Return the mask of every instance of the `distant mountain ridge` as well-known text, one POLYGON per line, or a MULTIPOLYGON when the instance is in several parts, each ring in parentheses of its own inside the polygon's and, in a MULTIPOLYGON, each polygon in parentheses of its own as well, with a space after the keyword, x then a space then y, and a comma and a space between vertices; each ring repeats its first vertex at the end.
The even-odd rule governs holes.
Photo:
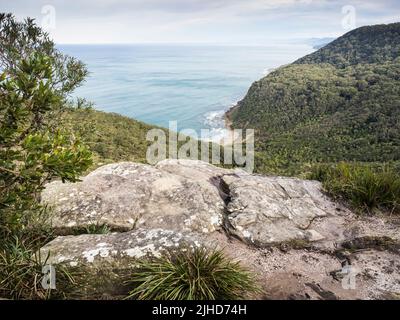
POLYGON ((332 64, 338 67, 344 67, 361 63, 381 63, 392 60, 399 56, 400 48, 399 37, 400 39, 400 22, 387 25, 381 25, 361 27, 352 31, 328 44, 316 52, 297 60, 294 64, 305 64, 328 63, 332 64))
POLYGON ((302 58, 290 65, 282 67, 252 85, 246 96, 235 109, 227 114, 235 128, 251 128, 256 130, 256 169, 261 172, 296 173, 305 165, 312 163, 347 161, 376 162, 400 161, 400 22, 395 24, 364 27, 352 31, 329 44, 316 52, 302 58))

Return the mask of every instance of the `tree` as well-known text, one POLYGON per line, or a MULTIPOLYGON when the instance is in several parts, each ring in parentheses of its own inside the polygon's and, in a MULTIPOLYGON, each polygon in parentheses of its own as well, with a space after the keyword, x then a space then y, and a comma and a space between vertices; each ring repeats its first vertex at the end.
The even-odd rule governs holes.
POLYGON ((80 61, 62 54, 56 49, 55 45, 31 18, 18 23, 12 14, 0 14, 0 230, 3 235, 16 232, 27 227, 27 219, 41 208, 39 204, 40 193, 45 183, 57 177, 65 181, 75 181, 91 164, 91 153, 74 134, 58 125, 60 113, 67 108, 68 97, 84 80, 87 74, 86 68, 80 61))

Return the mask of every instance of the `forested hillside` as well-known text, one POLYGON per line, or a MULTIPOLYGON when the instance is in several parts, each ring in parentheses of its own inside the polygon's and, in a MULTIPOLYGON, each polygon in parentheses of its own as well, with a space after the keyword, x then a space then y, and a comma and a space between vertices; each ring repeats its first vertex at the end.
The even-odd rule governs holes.
POLYGON ((361 63, 381 63, 395 59, 399 56, 400 48, 400 30, 399 23, 394 24, 370 26, 361 27, 330 43, 316 52, 298 60, 294 63, 300 64, 321 63, 329 63, 339 67, 344 67, 361 63))
POLYGON ((314 53, 301 59, 290 65, 279 69, 253 84, 248 93, 238 107, 228 114, 235 128, 252 128, 256 129, 257 170, 262 172, 297 173, 306 165, 313 163, 336 162, 341 161, 382 162, 399 161, 400 154, 400 23, 384 26, 364 27, 353 31, 314 53))

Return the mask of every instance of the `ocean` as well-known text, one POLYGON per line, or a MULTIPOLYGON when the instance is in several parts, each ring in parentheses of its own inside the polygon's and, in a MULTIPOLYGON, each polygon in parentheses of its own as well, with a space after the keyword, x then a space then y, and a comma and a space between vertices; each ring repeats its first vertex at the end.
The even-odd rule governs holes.
POLYGON ((183 45, 156 45, 145 44, 141 45, 58 45, 60 50, 83 61, 88 67, 90 75, 84 85, 77 89, 73 95, 93 101, 96 109, 108 112, 113 112, 152 124, 168 128, 169 121, 177 121, 178 129, 192 129, 199 133, 201 129, 210 129, 210 139, 218 137, 224 127, 223 115, 225 111, 242 99, 253 82, 261 78, 273 69, 293 61, 315 50, 309 45, 253 46, 183 45))

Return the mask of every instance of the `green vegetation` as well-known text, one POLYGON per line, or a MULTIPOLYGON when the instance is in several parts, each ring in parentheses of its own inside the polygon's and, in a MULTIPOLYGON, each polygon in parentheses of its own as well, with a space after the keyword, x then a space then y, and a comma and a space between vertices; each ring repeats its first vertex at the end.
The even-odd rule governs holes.
MULTIPOLYGON (((74 294, 76 283, 72 275, 59 267, 57 271, 57 290, 42 289, 41 282, 43 277, 42 270, 47 258, 38 256, 39 249, 54 237, 48 223, 50 213, 40 205, 40 194, 46 183, 54 179, 75 182, 89 169, 108 162, 125 161, 145 162, 147 148, 152 142, 146 141, 147 131, 155 127, 122 116, 95 111, 84 99, 78 99, 77 106, 67 98, 84 80, 88 72, 82 63, 57 51, 54 44, 42 30, 30 19, 17 23, 11 14, 0 14, 0 271, 0 296, 13 299, 36 299, 65 298, 74 294)), ((188 292, 183 286, 180 293, 176 291, 177 298, 186 295, 193 298, 234 297, 246 289, 252 289, 250 276, 236 264, 228 262, 219 252, 196 251, 193 255, 181 255, 176 257, 190 281, 188 292), (195 271, 204 274, 205 278, 196 278, 195 271)), ((94 225, 75 232, 89 234, 107 234, 110 230, 106 226, 94 225)), ((147 297, 146 293, 140 292, 140 298, 147 297)), ((182 145, 187 141, 180 141, 178 147, 182 145)))
POLYGON ((37 238, 32 237, 28 238, 25 233, 25 238, 20 235, 11 237, 1 244, 0 251, 0 297, 12 299, 28 299, 32 300, 55 299, 63 299, 68 297, 75 289, 76 285, 75 279, 79 272, 72 272, 61 266, 57 268, 57 290, 44 289, 41 284, 44 276, 42 269, 46 264, 46 257, 40 257, 38 250, 43 243, 52 239, 42 234, 37 238))
MULTIPOLYGON (((75 132, 78 132, 81 138, 93 153, 94 163, 97 165, 114 162, 127 161, 133 161, 142 163, 146 162, 146 154, 147 148, 153 143, 146 140, 146 135, 148 131, 157 127, 146 124, 117 114, 98 111, 88 107, 76 108, 72 107, 63 114, 63 127, 68 127, 75 132)), ((168 134, 167 130, 163 129, 168 134)))
MULTIPOLYGON (((147 132, 152 129, 159 129, 165 132, 166 137, 167 151, 169 146, 169 130, 146 124, 130 118, 113 113, 107 113, 95 110, 85 103, 79 108, 75 108, 71 106, 62 114, 60 126, 77 133, 82 140, 90 149, 93 155, 93 165, 90 169, 109 163, 128 161, 132 161, 140 163, 147 163, 146 154, 148 147, 154 143, 146 140, 147 132)), ((209 149, 210 161, 211 159, 213 144, 205 141, 198 141, 197 144, 200 156, 201 148, 209 149)), ((231 165, 223 165, 224 151, 223 147, 218 146, 221 158, 221 166, 228 168, 234 167, 231 165)), ((187 141, 178 141, 178 148, 182 147, 187 141)))
POLYGON ((316 52, 288 66, 281 68, 253 84, 244 100, 230 115, 234 128, 252 128, 256 130, 256 171, 297 176, 315 163, 333 163, 341 161, 376 162, 395 162, 400 160, 400 56, 400 23, 390 25, 369 27, 355 30, 316 52))
MULTIPOLYGON (((359 29, 289 66, 280 69, 254 84, 238 109, 230 114, 235 127, 256 128, 256 168, 258 172, 298 174, 312 170, 311 178, 320 180, 332 196, 347 201, 360 212, 373 213, 379 211, 400 213, 400 176, 398 171, 400 160, 400 79, 399 36, 400 24, 359 29), (340 161, 355 161, 374 164, 352 164, 326 165, 340 161)), ((146 133, 155 127, 122 116, 95 111, 83 100, 79 100, 76 108, 67 98, 85 79, 88 72, 82 63, 57 51, 48 36, 29 19, 19 24, 12 15, 0 14, 0 271, 0 296, 10 298, 43 299, 65 296, 63 291, 51 292, 40 287, 44 260, 37 256, 38 249, 54 237, 46 223, 49 212, 39 204, 40 193, 46 183, 55 178, 74 182, 89 169, 108 162, 127 161, 145 162, 147 147, 152 143, 146 140, 146 133)), ((131 283, 134 287, 128 298, 145 299, 239 299, 258 290, 251 275, 237 263, 231 262, 219 251, 209 251, 203 248, 179 253, 150 261, 142 261, 132 276, 131 283)), ((61 270, 57 276, 57 283, 67 289, 74 284, 73 276, 61 270)), ((108 227, 93 225, 76 233, 105 234, 109 232, 108 227)))
MULTIPOLYGON (((60 178, 64 181, 75 181, 92 163, 90 152, 72 132, 56 125, 58 117, 66 108, 68 95, 83 82, 87 72, 82 63, 55 50, 54 44, 42 30, 36 26, 33 20, 29 19, 17 23, 11 14, 0 14, 0 236, 0 296, 12 298, 49 298, 49 291, 37 287, 41 277, 41 268, 43 261, 32 255, 53 236, 46 228, 47 211, 39 205, 39 196, 44 184, 54 178, 60 178)), ((60 282, 64 279, 60 273, 60 282)))
POLYGON ((258 291, 250 274, 246 271, 237 263, 231 262, 225 257, 221 251, 210 251, 204 248, 201 248, 175 254, 170 257, 165 257, 149 261, 140 261, 137 271, 133 274, 130 283, 135 287, 130 293, 129 298, 145 300, 205 300, 228 299, 240 299, 244 298, 246 294, 258 291))
POLYGON ((111 230, 110 229, 107 225, 102 225, 94 224, 83 228, 78 228, 74 230, 74 235, 89 234, 106 234, 110 233, 111 230))
POLYGON ((15 238, 15 242, 8 241, 2 245, 2 249, 0 252, 0 267, 1 271, 0 282, 0 295, 3 297, 8 297, 16 299, 24 298, 31 299, 39 298, 46 299, 50 291, 42 289, 40 283, 42 279, 42 266, 37 257, 33 257, 34 253, 30 245, 26 248, 23 244, 20 243, 18 238, 15 238))
POLYGON ((349 202, 352 207, 362 213, 373 213, 379 211, 394 213, 400 213, 400 174, 389 167, 378 168, 374 168, 368 165, 362 165, 343 163, 331 166, 321 165, 316 167, 309 178, 321 181, 329 194, 336 198, 349 202))
POLYGON ((80 62, 62 55, 54 49, 54 45, 42 31, 29 19, 22 23, 17 23, 12 16, 1 14, 0 19, 0 58, 0 181, 1 235, 25 228, 24 220, 32 212, 39 211, 38 196, 45 182, 59 176, 63 181, 76 181, 78 176, 91 165, 91 153, 72 133, 54 126, 58 114, 65 108, 67 96, 83 81, 87 73, 86 69, 80 62))
POLYGON ((395 60, 399 56, 400 48, 400 44, 399 40, 400 34, 399 22, 394 24, 369 26, 362 27, 352 31, 327 45, 320 50, 314 53, 302 58, 295 62, 297 64, 308 64, 329 63, 341 68, 362 63, 374 64, 375 63, 383 63, 387 61, 395 60))

